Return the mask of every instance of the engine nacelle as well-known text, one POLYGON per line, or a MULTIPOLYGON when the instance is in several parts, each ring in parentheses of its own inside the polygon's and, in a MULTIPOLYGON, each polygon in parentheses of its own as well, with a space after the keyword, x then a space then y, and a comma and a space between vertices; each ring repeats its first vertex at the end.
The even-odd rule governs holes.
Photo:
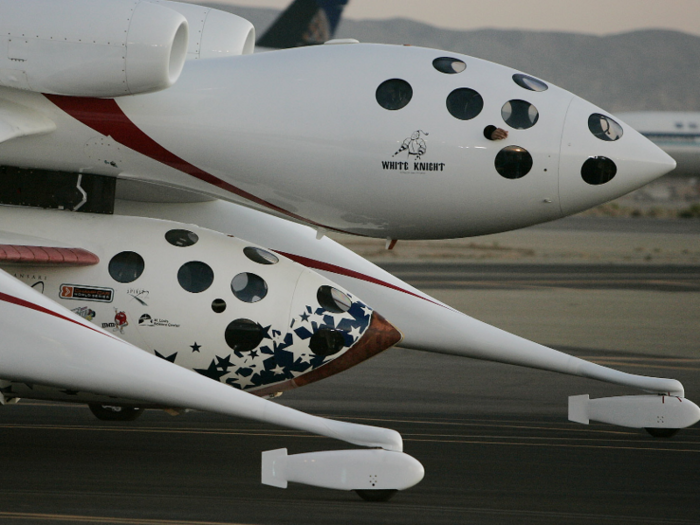
POLYGON ((586 424, 591 420, 632 428, 647 428, 676 429, 689 427, 700 420, 700 408, 690 400, 679 396, 648 395, 621 396, 595 399, 591 400, 588 395, 569 396, 569 420, 575 422, 586 424))
POLYGON ((8 52, 0 58, 0 85, 37 92, 76 96, 101 97, 114 97, 158 91, 170 87, 179 77, 186 58, 188 42, 188 23, 183 15, 167 7, 143 0, 68 0, 60 2, 49 0, 0 0, 0 43, 8 52))
POLYGON ((231 13, 192 4, 188 4, 166 0, 149 0, 178 12, 186 17, 189 28, 189 41, 187 53, 187 59, 200 59, 242 55, 253 53, 256 39, 254 26, 247 20, 231 13))

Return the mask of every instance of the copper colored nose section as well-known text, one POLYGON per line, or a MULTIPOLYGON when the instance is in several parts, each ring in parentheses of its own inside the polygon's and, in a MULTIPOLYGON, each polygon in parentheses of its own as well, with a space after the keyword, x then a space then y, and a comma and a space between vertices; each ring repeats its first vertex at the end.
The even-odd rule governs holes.
POLYGON ((399 343, 404 336, 390 323, 374 310, 369 327, 358 341, 342 355, 318 368, 293 379, 254 391, 256 395, 268 395, 306 385, 334 375, 350 368, 399 343))

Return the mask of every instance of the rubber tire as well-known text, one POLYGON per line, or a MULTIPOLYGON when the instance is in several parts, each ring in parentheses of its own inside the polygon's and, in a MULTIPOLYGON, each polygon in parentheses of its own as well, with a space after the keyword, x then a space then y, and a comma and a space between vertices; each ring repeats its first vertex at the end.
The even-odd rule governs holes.
POLYGON ((365 490, 358 489, 354 491, 364 500, 371 502, 385 502, 389 500, 394 496, 397 491, 396 489, 365 490))
POLYGON ((652 436, 656 438, 670 438, 677 434, 680 429, 664 428, 645 428, 646 431, 652 436))
POLYGON ((92 403, 87 405, 90 410, 97 419, 104 421, 134 421, 142 414, 144 410, 138 407, 124 406, 101 404, 94 404, 92 403))

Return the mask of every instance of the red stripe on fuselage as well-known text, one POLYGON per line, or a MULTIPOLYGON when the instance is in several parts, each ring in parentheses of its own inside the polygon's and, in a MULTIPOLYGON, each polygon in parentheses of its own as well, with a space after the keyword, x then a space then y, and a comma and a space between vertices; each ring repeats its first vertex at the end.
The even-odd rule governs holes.
POLYGON ((181 171, 207 183, 274 211, 303 222, 336 231, 342 231, 315 222, 288 211, 226 182, 205 171, 200 169, 174 154, 159 144, 144 132, 130 120, 113 99, 101 99, 82 97, 75 97, 45 94, 44 96, 62 110, 85 125, 106 136, 110 136, 119 143, 135 151, 175 169, 181 171))
POLYGON ((445 307, 445 306, 425 297, 382 280, 345 268, 339 266, 298 255, 280 251, 276 252, 292 260, 309 268, 320 270, 368 282, 404 293, 440 306, 445 307))
POLYGON ((0 300, 23 307, 61 319, 75 324, 84 328, 89 329, 97 333, 110 337, 109 334, 106 334, 88 325, 83 324, 75 320, 53 311, 49 309, 19 298, 0 292, 0 300))

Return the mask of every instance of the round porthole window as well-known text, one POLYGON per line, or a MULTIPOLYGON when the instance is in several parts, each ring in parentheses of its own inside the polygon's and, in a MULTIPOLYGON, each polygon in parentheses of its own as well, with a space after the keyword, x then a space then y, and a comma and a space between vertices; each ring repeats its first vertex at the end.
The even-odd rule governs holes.
POLYGON ((265 336, 265 330, 257 323, 249 319, 242 318, 233 321, 226 327, 225 334, 225 340, 229 347, 238 352, 246 352, 255 349, 261 342, 265 336))
POLYGON ((268 265, 276 264, 280 260, 277 256, 270 252, 266 250, 259 248, 250 246, 243 249, 244 253, 248 259, 259 264, 268 265))
POLYGON ((469 120, 477 116, 483 108, 483 100, 480 94, 474 90, 469 88, 458 88, 449 94, 446 101, 446 105, 449 112, 452 116, 461 120, 469 120))
POLYGON ((317 292, 317 299, 320 306, 333 313, 340 313, 347 312, 352 305, 352 300, 344 293, 337 289, 327 285, 322 285, 317 292))
POLYGON ((498 153, 495 159, 495 167, 499 174, 505 178, 510 179, 517 179, 525 176, 531 170, 533 163, 533 159, 527 150, 519 146, 512 145, 504 148, 498 153))
POLYGON ((605 141, 615 141, 622 137, 623 133, 622 127, 613 119, 602 114, 594 113, 588 118, 588 127, 592 134, 598 138, 605 141))
POLYGON ((210 266, 205 263, 198 261, 192 261, 182 265, 178 271, 177 277, 178 281, 182 288, 191 293, 199 293, 209 288, 213 282, 214 274, 210 266))
POLYGON ((314 354, 321 356, 326 356, 334 354, 340 351, 343 347, 345 342, 343 333, 341 331, 334 329, 325 327, 317 330, 310 339, 309 343, 309 347, 314 354))
POLYGON ((587 159, 583 164, 581 170, 582 177, 585 182, 592 185, 599 185, 604 184, 613 179, 616 174, 617 169, 615 163, 609 158, 601 156, 595 156, 587 159))
POLYGON ((449 57, 442 57, 434 59, 432 64, 437 71, 447 74, 455 74, 463 72, 467 68, 466 63, 461 60, 449 57))
POLYGON ((510 100, 503 105, 501 112, 503 120, 511 127, 515 129, 527 129, 535 125, 539 118, 539 113, 535 106, 524 100, 510 100))
POLYGON ((221 313, 225 311, 227 306, 225 301, 220 298, 216 298, 218 299, 213 300, 211 306, 212 310, 216 313, 221 313))
POLYGON ((268 289, 266 282, 260 277, 252 273, 243 272, 237 275, 231 280, 231 289, 234 295, 241 301, 249 303, 254 303, 260 301, 266 296, 268 289))
POLYGON ((540 80, 525 74, 518 73, 513 75, 513 79, 516 84, 523 88, 531 91, 540 92, 544 91, 548 89, 548 85, 544 82, 540 80))
POLYGON ((198 242, 199 239, 197 234, 188 230, 180 229, 174 229, 167 232, 165 236, 166 241, 172 245, 179 247, 186 247, 191 246, 198 242))
POLYGON ((376 91, 376 99, 380 106, 388 110, 398 110, 403 108, 411 101, 413 93, 411 85, 403 79, 391 79, 380 84, 376 91))
POLYGON ((116 281, 122 283, 129 283, 134 281, 140 277, 144 270, 145 266, 144 259, 138 253, 130 251, 124 251, 114 256, 110 261, 108 267, 109 275, 116 281))

